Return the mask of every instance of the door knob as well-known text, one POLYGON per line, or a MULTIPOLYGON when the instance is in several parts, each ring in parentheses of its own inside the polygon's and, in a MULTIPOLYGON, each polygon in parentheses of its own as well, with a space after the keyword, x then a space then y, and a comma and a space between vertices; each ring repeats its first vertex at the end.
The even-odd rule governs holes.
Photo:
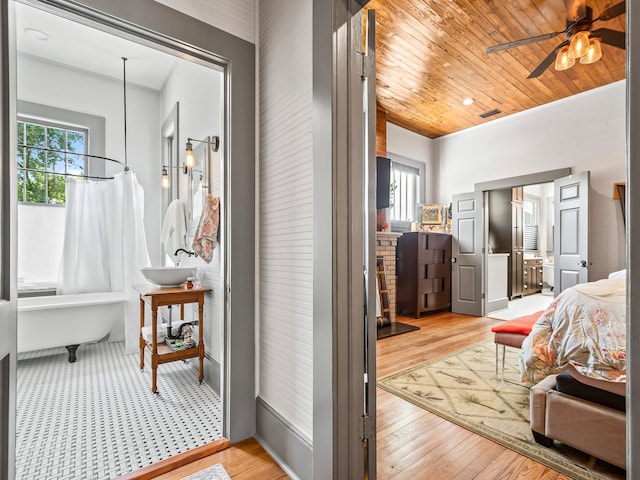
POLYGON ((451 263, 455 263, 457 262, 457 258, 455 257, 453 257, 450 259, 451 263))
POLYGON ((587 262, 584 260, 583 260, 579 262, 578 265, 579 266, 583 267, 587 267, 587 262))

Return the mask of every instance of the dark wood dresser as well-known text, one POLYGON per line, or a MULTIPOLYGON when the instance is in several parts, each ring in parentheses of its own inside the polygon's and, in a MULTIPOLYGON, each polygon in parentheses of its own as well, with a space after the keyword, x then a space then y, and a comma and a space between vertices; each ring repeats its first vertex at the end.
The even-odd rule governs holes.
POLYGON ((451 305, 451 268, 452 240, 451 235, 438 233, 408 232, 399 237, 397 242, 396 283, 396 292, 397 312, 402 315, 414 315, 417 319, 421 314, 437 310, 450 309, 451 305))

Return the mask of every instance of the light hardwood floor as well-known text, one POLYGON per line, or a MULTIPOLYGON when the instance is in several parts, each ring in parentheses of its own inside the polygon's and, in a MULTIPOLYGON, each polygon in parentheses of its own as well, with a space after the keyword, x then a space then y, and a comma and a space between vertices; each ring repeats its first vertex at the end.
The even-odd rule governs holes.
MULTIPOLYGON (((516 480, 568 480, 570 478, 439 417, 381 389, 377 389, 377 479, 382 480, 516 480)), ((381 378, 423 362, 435 359, 492 337, 491 326, 498 324, 500 320, 447 313, 439 313, 417 319, 398 317, 399 321, 419 326, 421 330, 377 341, 377 378, 381 378)), ((158 480, 176 480, 220 462, 234 480, 256 479, 265 480, 283 480, 289 478, 253 438, 154 478, 158 480)))
POLYGON ((251 438, 235 444, 223 450, 156 477, 152 477, 156 480, 179 480, 187 476, 219 463, 224 467, 230 477, 234 480, 282 480, 290 479, 260 445, 255 439, 251 438))
MULTIPOLYGON (((377 397, 377 479, 382 480, 417 480, 421 479, 438 480, 530 480, 564 480, 569 478, 523 456, 469 431, 378 388, 377 397)), ((484 340, 492 339, 491 327, 501 321, 494 319, 453 314, 448 312, 426 316, 419 319, 397 317, 398 321, 419 326, 420 331, 377 340, 377 379, 381 378, 410 367, 448 354, 484 340)))

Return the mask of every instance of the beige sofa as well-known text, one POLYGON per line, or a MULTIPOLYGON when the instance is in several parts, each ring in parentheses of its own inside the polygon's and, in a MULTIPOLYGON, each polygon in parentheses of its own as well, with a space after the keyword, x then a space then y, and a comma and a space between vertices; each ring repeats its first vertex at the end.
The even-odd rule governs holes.
MULTIPOLYGON (((620 411, 556 391, 556 374, 547 377, 530 389, 530 418, 531 428, 537 443, 551 447, 554 439, 621 468, 626 468, 626 438, 625 413, 620 411)), ((624 384, 615 384, 613 393, 624 395, 624 384)), ((596 380, 591 380, 587 383, 594 387, 600 383, 596 380)), ((576 379, 577 374, 584 379, 581 375, 574 371, 570 374, 576 379)))

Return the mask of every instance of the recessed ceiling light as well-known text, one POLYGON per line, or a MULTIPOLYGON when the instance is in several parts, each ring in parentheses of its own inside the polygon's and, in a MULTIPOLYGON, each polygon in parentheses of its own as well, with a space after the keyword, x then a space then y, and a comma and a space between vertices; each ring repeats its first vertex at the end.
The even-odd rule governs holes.
POLYGON ((34 38, 40 40, 45 41, 50 39, 50 36, 46 33, 40 30, 39 30, 32 28, 27 28, 23 31, 28 35, 29 35, 34 38))
POLYGON ((474 99, 470 98, 465 98, 462 102, 463 105, 468 106, 474 103, 474 99))

